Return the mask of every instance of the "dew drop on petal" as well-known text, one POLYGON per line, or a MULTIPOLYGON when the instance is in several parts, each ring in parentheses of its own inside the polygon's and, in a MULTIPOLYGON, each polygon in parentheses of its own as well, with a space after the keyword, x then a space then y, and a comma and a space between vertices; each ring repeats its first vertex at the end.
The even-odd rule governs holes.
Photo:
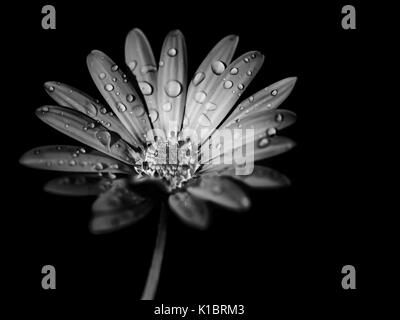
POLYGON ((143 107, 139 105, 140 106, 135 106, 133 109, 133 113, 137 116, 139 117, 143 115, 144 113, 144 109, 143 107))
POLYGON ((51 93, 52 92, 55 90, 54 86, 49 86, 48 89, 51 93))
POLYGON ((96 137, 103 146, 109 147, 110 145, 111 139, 111 135, 108 131, 102 130, 101 130, 96 133, 96 137))
POLYGON ((244 85, 240 83, 241 84, 237 84, 239 85, 237 86, 239 90, 243 90, 244 89, 244 85))
POLYGON ((214 62, 213 62, 211 66, 212 71, 217 75, 219 75, 223 73, 226 68, 225 64, 222 61, 218 60, 214 62))
POLYGON ((109 84, 106 84, 104 88, 105 88, 105 90, 109 92, 113 90, 114 88, 114 86, 113 85, 108 83, 109 84))
POLYGON ((233 76, 234 75, 238 74, 238 70, 239 72, 238 68, 235 67, 231 69, 230 72, 233 76))
POLYGON ((76 165, 76 161, 74 160, 70 160, 69 163, 70 166, 75 166, 76 165))
POLYGON ((131 103, 132 102, 135 100, 135 96, 131 94, 127 94, 126 98, 127 102, 131 103))
POLYGON ((206 92, 202 91, 200 91, 196 93, 195 97, 195 101, 199 103, 203 103, 207 96, 206 92))
POLYGON ((41 111, 44 112, 48 112, 49 110, 50 109, 46 106, 45 106, 41 108, 41 111))
POLYGON ((211 102, 208 102, 205 106, 206 110, 211 111, 215 110, 217 107, 217 105, 211 102))
POLYGON ((159 65, 161 67, 165 66, 164 65, 164 61, 162 60, 160 60, 159 65))
POLYGON ((205 78, 205 74, 203 72, 199 72, 194 76, 193 80, 193 84, 196 86, 200 84, 204 79, 205 78))
POLYGON ((125 112, 127 108, 126 107, 123 103, 119 102, 118 101, 117 106, 118 111, 123 112, 125 112))
POLYGON ((128 65, 129 69, 133 72, 135 69, 137 65, 137 61, 135 60, 133 60, 129 62, 128 65))
POLYGON ((102 80, 106 78, 106 74, 103 72, 98 75, 99 79, 100 79, 102 80))
POLYGON ((278 122, 282 122, 283 120, 283 115, 281 114, 277 114, 275 117, 275 121, 278 122))
POLYGON ((153 88, 148 82, 142 81, 144 82, 139 82, 139 85, 140 89, 144 96, 145 95, 151 95, 153 92, 153 88))
POLYGON ((107 113, 107 109, 104 107, 103 106, 100 110, 100 111, 102 114, 106 114, 107 113))
POLYGON ((270 142, 268 138, 264 137, 262 138, 258 141, 258 146, 259 148, 263 148, 267 146, 269 143, 270 142))
POLYGON ((198 121, 201 126, 208 127, 211 125, 211 121, 210 120, 205 114, 201 114, 198 121))
POLYGON ((179 82, 175 80, 172 80, 168 82, 165 88, 166 94, 170 97, 175 97, 179 96, 182 91, 182 86, 179 82))
POLYGON ((86 105, 87 109, 87 114, 92 116, 96 116, 98 111, 97 108, 92 104, 90 103, 86 105))
POLYGON ((252 71, 250 70, 248 70, 246 74, 249 76, 253 75, 252 74, 252 71))
POLYGON ((271 137, 272 136, 276 135, 276 131, 277 132, 275 128, 273 127, 269 128, 268 127, 267 134, 267 135, 271 137))
POLYGON ((250 96, 248 100, 250 101, 248 102, 253 102, 254 101, 254 97, 252 96, 250 96))
POLYGON ((250 59, 246 57, 245 59, 244 57, 244 62, 247 63, 251 60, 250 59))
POLYGON ((149 116, 152 123, 154 123, 158 118, 158 111, 154 109, 151 109, 149 112, 149 116))
POLYGON ((172 104, 169 102, 165 103, 162 107, 162 109, 166 112, 167 112, 171 111, 172 107, 172 104))
POLYGON ((225 81, 223 86, 224 86, 225 89, 229 89, 232 88, 233 84, 233 82, 229 80, 225 81))
POLYGON ((168 50, 168 55, 171 57, 173 57, 177 55, 177 50, 174 48, 172 48, 168 50))
POLYGON ((276 96, 278 94, 278 90, 275 89, 271 91, 271 95, 273 96, 276 96))
POLYGON ((114 64, 111 68, 112 71, 114 72, 118 70, 118 65, 114 64))

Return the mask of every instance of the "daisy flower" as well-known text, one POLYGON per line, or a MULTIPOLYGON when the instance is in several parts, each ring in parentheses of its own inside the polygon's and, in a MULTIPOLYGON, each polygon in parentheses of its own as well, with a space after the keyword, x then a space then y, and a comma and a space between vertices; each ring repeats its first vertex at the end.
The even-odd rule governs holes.
POLYGON ((46 184, 45 190, 52 193, 73 196, 95 195, 98 199, 92 204, 93 216, 90 223, 90 231, 96 234, 113 231, 127 226, 145 217, 161 201, 161 210, 155 249, 142 299, 153 299, 157 288, 166 238, 166 214, 171 211, 189 226, 204 229, 209 225, 209 204, 213 203, 235 211, 246 211, 250 206, 250 200, 235 181, 257 188, 268 188, 288 185, 289 181, 285 176, 269 168, 254 165, 255 161, 266 159, 291 149, 294 145, 293 141, 276 133, 295 121, 295 113, 277 108, 293 90, 297 78, 291 77, 274 83, 235 105, 263 64, 264 56, 256 51, 247 52, 231 62, 238 43, 238 36, 227 36, 217 43, 198 68, 190 82, 187 78, 186 44, 181 31, 171 31, 165 38, 158 65, 146 36, 138 29, 134 29, 128 34, 125 45, 125 63, 133 75, 127 75, 105 54, 96 50, 87 55, 87 65, 94 82, 108 105, 106 105, 68 85, 57 82, 45 82, 46 92, 56 101, 57 105, 45 105, 36 110, 36 115, 44 122, 86 146, 54 145, 38 147, 25 153, 19 161, 24 165, 39 169, 69 172, 67 176, 55 179, 46 184))

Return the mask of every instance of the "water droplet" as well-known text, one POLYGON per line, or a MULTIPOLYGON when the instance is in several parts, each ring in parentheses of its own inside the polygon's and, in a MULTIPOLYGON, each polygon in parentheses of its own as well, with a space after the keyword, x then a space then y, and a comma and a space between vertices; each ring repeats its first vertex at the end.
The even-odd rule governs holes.
POLYGON ((162 67, 164 66, 164 61, 162 60, 159 62, 159 66, 162 67))
POLYGON ((137 65, 137 62, 134 60, 133 60, 129 62, 128 65, 128 66, 132 72, 134 71, 137 65))
POLYGON ((118 65, 114 64, 111 68, 112 71, 114 72, 118 70, 118 65))
POLYGON ((115 77, 111 79, 113 80, 111 81, 116 82, 117 80, 117 78, 115 77))
POLYGON ((211 111, 215 110, 217 107, 217 105, 211 102, 208 102, 205 106, 206 110, 211 111))
POLYGON ((195 101, 199 103, 203 103, 207 96, 206 92, 202 91, 200 91, 196 93, 195 97, 195 101))
POLYGON ((87 110, 87 114, 92 116, 96 116, 98 111, 97 108, 92 104, 90 103, 86 105, 87 110))
POLYGON ((86 150, 84 148, 80 148, 79 151, 84 154, 85 152, 86 154, 86 150))
POLYGON ((68 128, 69 126, 69 124, 67 122, 65 125, 65 128, 68 128))
POLYGON ((44 112, 48 112, 49 110, 50 109, 46 106, 45 106, 41 108, 41 111, 44 112))
POLYGON ((250 59, 246 57, 245 59, 244 57, 244 62, 247 63, 251 60, 250 59))
POLYGON ((237 86, 239 90, 243 90, 244 89, 244 85, 240 83, 241 84, 237 84, 239 85, 237 86))
POLYGON ((152 123, 154 123, 158 118, 158 114, 157 110, 153 109, 152 108, 149 112, 149 116, 152 123))
POLYGON ((55 90, 54 86, 49 86, 48 89, 51 93, 52 92, 55 90))
POLYGON ((120 94, 120 92, 117 91, 116 94, 118 97, 120 94))
POLYGON ((182 86, 179 81, 174 80, 172 80, 168 82, 165 88, 165 90, 168 96, 172 97, 176 97, 179 96, 182 91, 182 86))
POLYGON ((93 123, 90 123, 87 125, 88 127, 93 129, 95 126, 96 125, 92 122, 93 123))
POLYGON ((283 120, 283 115, 281 114, 277 114, 275 117, 276 122, 282 122, 283 120))
POLYGON ((252 71, 250 70, 248 70, 247 73, 248 76, 251 76, 252 75, 252 71))
POLYGON ((70 166, 75 166, 76 165, 76 161, 74 160, 70 160, 69 163, 70 166))
POLYGON ((126 107, 123 103, 119 102, 118 101, 117 106, 118 111, 123 112, 125 112, 127 108, 126 107))
POLYGON ((204 79, 205 78, 205 74, 202 72, 198 72, 193 79, 193 84, 196 86, 200 84, 204 79))
POLYGON ((210 120, 205 114, 201 114, 199 118, 199 120, 198 120, 200 125, 203 126, 207 127, 211 125, 211 121, 210 120))
POLYGON ((127 102, 131 103, 132 102, 136 99, 134 95, 130 94, 129 93, 126 97, 127 102))
POLYGON ((64 164, 64 160, 59 160, 58 163, 59 165, 63 165, 64 164))
POLYGON ((267 135, 271 137, 272 136, 276 135, 276 131, 277 132, 275 128, 271 127, 272 128, 268 128, 267 133, 267 135))
POLYGON ((165 112, 169 112, 172 108, 172 104, 170 102, 166 102, 168 103, 165 103, 162 107, 165 112))
POLYGON ((171 57, 173 57, 177 55, 177 50, 174 48, 172 48, 168 50, 168 55, 171 57))
POLYGON ((114 88, 114 86, 113 85, 108 83, 109 84, 106 84, 104 88, 105 88, 105 90, 109 92, 113 90, 114 88))
POLYGON ((58 146, 55 148, 59 151, 62 150, 62 146, 58 146))
POLYGON ((271 91, 271 95, 273 96, 276 96, 278 94, 278 90, 275 89, 271 91))
POLYGON ((143 74, 145 74, 151 72, 156 72, 157 70, 157 68, 153 65, 144 65, 143 67, 142 65, 141 72, 143 74))
POLYGON ((153 87, 147 82, 142 81, 144 82, 139 82, 139 86, 141 91, 143 94, 144 95, 151 95, 153 92, 153 87))
POLYGON ((258 142, 258 147, 262 148, 266 147, 269 143, 270 142, 268 138, 265 137, 261 138, 258 142))
POLYGON ((238 70, 239 72, 238 68, 234 67, 236 68, 232 68, 230 71, 231 74, 234 75, 238 74, 238 70))
POLYGON ((224 86, 225 89, 229 89, 233 86, 233 82, 229 80, 227 81, 225 81, 223 86, 224 86))
POLYGON ((93 169, 99 171, 104 169, 102 168, 104 168, 102 163, 98 162, 94 165, 93 169))
POLYGON ((107 109, 104 107, 103 106, 100 110, 100 111, 102 114, 106 114, 107 113, 107 109))
POLYGON ((143 107, 139 105, 140 106, 135 106, 133 109, 133 113, 138 117, 142 116, 144 113, 144 109, 143 107))
POLYGON ((248 102, 253 102, 254 101, 254 97, 252 96, 250 96, 248 100, 250 101, 248 102))
POLYGON ((102 144, 107 147, 111 146, 110 145, 111 139, 111 135, 108 131, 102 130, 101 130, 96 133, 96 137, 100 142, 102 144))
POLYGON ((256 54, 254 52, 252 55, 251 53, 251 57, 253 60, 256 56, 256 54))
POLYGON ((214 62, 213 62, 211 66, 213 72, 217 75, 219 75, 223 73, 226 68, 225 64, 222 61, 218 60, 214 62))
POLYGON ((101 73, 98 75, 99 79, 103 80, 104 79, 106 78, 106 74, 102 72, 103 73, 101 73))

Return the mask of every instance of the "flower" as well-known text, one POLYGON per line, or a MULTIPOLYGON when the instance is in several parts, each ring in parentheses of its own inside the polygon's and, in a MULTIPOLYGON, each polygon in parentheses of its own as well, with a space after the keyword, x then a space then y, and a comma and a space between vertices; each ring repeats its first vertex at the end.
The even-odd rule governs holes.
MULTIPOLYGON (((292 140, 275 134, 295 121, 295 113, 277 109, 293 89, 296 78, 286 78, 267 87, 234 106, 263 64, 264 56, 256 51, 248 52, 231 62, 238 40, 237 36, 228 36, 218 42, 198 68, 189 84, 187 80, 187 65, 185 39, 180 31, 171 31, 164 41, 158 67, 148 41, 140 29, 134 29, 127 36, 125 47, 126 64, 136 79, 141 95, 137 91, 127 75, 105 54, 96 50, 87 55, 87 64, 94 82, 109 106, 107 106, 72 87, 58 82, 47 82, 44 89, 59 105, 47 105, 37 109, 36 114, 40 119, 54 128, 88 146, 53 145, 34 148, 23 155, 20 161, 24 165, 39 169, 70 172, 75 174, 53 180, 46 184, 45 190, 53 193, 73 196, 96 195, 90 228, 93 233, 109 232, 130 225, 147 215, 155 205, 153 185, 160 190, 170 209, 188 225, 203 229, 209 225, 209 202, 238 211, 248 210, 251 201, 234 180, 256 188, 285 186, 290 182, 285 176, 269 168, 254 165, 254 161, 265 159, 289 150, 295 145, 292 140)), ((155 295, 165 243, 166 228, 165 221, 166 206, 162 205, 158 237, 151 267, 142 299, 152 299, 155 295)))

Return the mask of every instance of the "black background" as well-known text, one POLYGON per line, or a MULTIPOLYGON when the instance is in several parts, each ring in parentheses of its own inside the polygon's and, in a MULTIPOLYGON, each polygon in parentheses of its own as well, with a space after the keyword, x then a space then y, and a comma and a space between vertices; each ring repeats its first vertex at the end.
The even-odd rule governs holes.
POLYGON ((375 138, 371 131, 369 116, 374 108, 369 99, 371 68, 370 24, 366 8, 357 3, 357 30, 341 29, 341 7, 347 3, 296 4, 274 1, 231 3, 130 1, 126 3, 114 1, 101 3, 50 2, 25 5, 18 9, 23 18, 17 24, 11 24, 7 36, 10 58, 5 64, 11 69, 12 80, 11 122, 4 118, 12 161, 6 173, 10 192, 5 196, 12 204, 4 214, 12 217, 13 223, 6 228, 7 250, 11 257, 11 287, 44 307, 78 300, 98 309, 119 305, 120 298, 129 300, 132 314, 144 307, 138 302, 150 261, 156 233, 157 212, 131 227, 109 235, 93 236, 87 229, 93 198, 66 198, 44 193, 41 185, 58 174, 32 170, 18 165, 18 159, 23 152, 36 146, 50 144, 74 144, 71 140, 47 126, 35 117, 34 109, 52 102, 43 89, 44 81, 62 81, 100 98, 86 67, 86 55, 93 49, 103 50, 122 66, 124 61, 124 40, 130 29, 137 27, 145 32, 157 57, 168 30, 179 29, 185 34, 189 60, 189 76, 193 73, 215 43, 227 34, 238 34, 240 38, 236 56, 249 50, 260 50, 266 57, 264 65, 245 96, 285 77, 298 76, 296 87, 283 106, 298 113, 298 122, 284 133, 299 143, 294 150, 264 163, 290 176, 293 184, 290 188, 276 191, 257 191, 246 189, 253 201, 253 210, 242 215, 214 207, 213 224, 207 232, 190 230, 173 216, 169 217, 167 248, 157 298, 161 303, 245 303, 251 315, 275 309, 282 313, 311 314, 317 306, 326 305, 325 312, 359 304, 380 282, 373 272, 374 254, 378 250, 376 216, 380 208, 373 194, 371 168, 376 154, 369 149, 375 138), (57 272, 57 290, 45 292, 41 287, 41 267, 46 264, 55 265, 57 272), (41 29, 41 9, 44 4, 55 4, 57 15, 57 30, 41 29), (357 271, 357 289, 346 291, 341 288, 341 267, 347 264, 354 265, 357 271), (90 301, 96 297, 95 307, 90 301))

